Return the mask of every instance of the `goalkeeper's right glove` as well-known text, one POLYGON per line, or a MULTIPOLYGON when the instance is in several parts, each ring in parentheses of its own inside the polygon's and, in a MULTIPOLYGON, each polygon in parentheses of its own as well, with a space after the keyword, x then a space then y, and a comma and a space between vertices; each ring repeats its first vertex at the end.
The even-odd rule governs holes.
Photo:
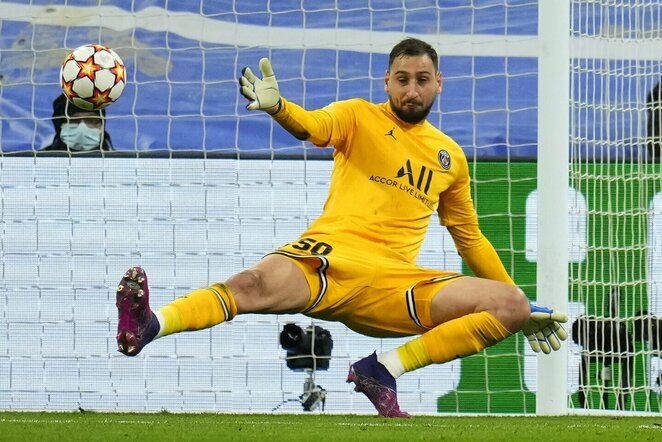
POLYGON ((523 325, 522 330, 534 352, 538 353, 541 351, 546 354, 550 354, 552 350, 559 350, 561 346, 560 342, 567 339, 567 333, 561 324, 567 322, 567 315, 549 308, 540 306, 534 304, 530 304, 531 311, 529 320, 523 325))
POLYGON ((267 111, 272 115, 278 112, 281 107, 281 100, 278 85, 272 68, 268 58, 262 58, 259 62, 259 67, 262 74, 262 79, 257 78, 248 66, 242 70, 242 75, 240 78, 240 93, 251 102, 245 107, 249 110, 260 110, 267 111))

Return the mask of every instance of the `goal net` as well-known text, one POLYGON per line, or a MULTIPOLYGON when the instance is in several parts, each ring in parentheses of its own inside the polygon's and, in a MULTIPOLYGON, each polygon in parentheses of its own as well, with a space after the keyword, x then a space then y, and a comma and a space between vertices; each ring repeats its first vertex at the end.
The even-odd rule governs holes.
POLYGON ((571 408, 641 411, 659 411, 662 376, 661 352, 662 336, 662 307, 661 214, 662 182, 660 172, 660 130, 662 111, 659 86, 662 75, 661 3, 641 1, 573 1, 571 12, 573 44, 571 48, 571 74, 570 185, 577 193, 581 205, 574 208, 586 223, 585 241, 580 247, 582 256, 570 265, 570 306, 574 317, 571 325, 574 351, 571 363, 578 369, 573 380, 579 387, 568 402, 571 408))
MULTIPOLYGON (((482 230, 495 246, 512 276, 532 300, 536 300, 536 207, 538 4, 534 1, 504 0, 370 1, 366 0, 157 2, 149 0, 53 2, 33 0, 0 3, 0 166, 2 284, 0 288, 0 410, 62 410, 299 412, 311 393, 323 392, 325 412, 375 413, 371 404, 344 382, 349 365, 367 354, 395 348, 405 339, 380 340, 357 335, 340 324, 314 321, 300 315, 244 315, 215 328, 158 339, 134 359, 116 352, 115 287, 128 267, 140 264, 149 275, 151 304, 157 308, 196 288, 219 282, 251 265, 274 248, 294 240, 322 210, 332 165, 330 151, 297 141, 262 113, 247 113, 236 80, 244 65, 256 70, 259 58, 270 56, 283 96, 310 109, 352 97, 384 102, 383 79, 391 46, 406 36, 421 37, 438 50, 445 88, 429 119, 461 145, 468 156, 482 230), (106 125, 114 150, 88 153, 42 151, 53 141, 52 105, 59 92, 59 68, 68 50, 92 42, 112 47, 127 64, 127 86, 121 98, 107 109, 106 125), (287 323, 323 327, 334 341, 328 368, 310 371, 289 368, 278 336, 287 323)), ((655 338, 662 313, 661 206, 659 154, 647 152, 648 95, 661 77, 660 1, 594 1, 571 1, 571 109, 569 206, 570 330, 578 329, 568 341, 568 409, 659 411, 661 364, 655 338)), ((537 360, 520 334, 516 335, 478 355, 406 374, 398 382, 400 405, 409 412, 535 413, 537 360)), ((434 219, 418 260, 421 265, 468 273, 447 234, 434 219)))

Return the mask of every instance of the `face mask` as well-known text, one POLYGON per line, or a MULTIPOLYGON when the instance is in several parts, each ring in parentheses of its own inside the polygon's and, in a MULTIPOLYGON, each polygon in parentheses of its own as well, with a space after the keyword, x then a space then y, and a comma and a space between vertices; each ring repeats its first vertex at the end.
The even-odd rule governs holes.
POLYGON ((79 123, 66 123, 61 126, 60 138, 71 150, 86 151, 93 150, 99 148, 101 141, 101 129, 88 127, 83 121, 79 123))

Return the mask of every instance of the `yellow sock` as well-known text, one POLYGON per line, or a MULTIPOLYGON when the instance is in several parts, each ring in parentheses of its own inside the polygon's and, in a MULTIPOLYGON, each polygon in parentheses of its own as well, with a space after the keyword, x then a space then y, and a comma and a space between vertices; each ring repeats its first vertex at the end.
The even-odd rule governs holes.
POLYGON ((416 338, 397 348, 397 354, 402 364, 402 372, 408 372, 431 364, 432 362, 429 354, 421 335, 421 337, 416 338))
POLYGON ((433 363, 442 363, 474 354, 508 337, 511 333, 489 312, 481 312, 467 315, 444 323, 430 330, 421 336, 410 341, 397 349, 397 353, 405 373, 433 363))
POLYGON ((237 314, 237 308, 232 294, 225 284, 219 283, 203 289, 198 289, 174 301, 160 309, 156 315, 163 319, 158 337, 180 332, 204 329, 232 319, 237 314))

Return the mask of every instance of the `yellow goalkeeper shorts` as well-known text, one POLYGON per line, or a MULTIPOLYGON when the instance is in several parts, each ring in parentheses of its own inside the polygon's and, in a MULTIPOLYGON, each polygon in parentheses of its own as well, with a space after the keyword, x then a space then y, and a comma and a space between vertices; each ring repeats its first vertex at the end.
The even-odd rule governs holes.
POLYGON ((349 245, 318 238, 308 237, 286 245, 272 252, 292 259, 305 275, 311 290, 311 300, 302 313, 311 317, 329 321, 339 321, 358 333, 376 337, 393 337, 417 335, 435 327, 431 320, 430 309, 432 298, 446 284, 464 275, 452 272, 424 268, 401 260, 384 250, 367 250, 349 245))

